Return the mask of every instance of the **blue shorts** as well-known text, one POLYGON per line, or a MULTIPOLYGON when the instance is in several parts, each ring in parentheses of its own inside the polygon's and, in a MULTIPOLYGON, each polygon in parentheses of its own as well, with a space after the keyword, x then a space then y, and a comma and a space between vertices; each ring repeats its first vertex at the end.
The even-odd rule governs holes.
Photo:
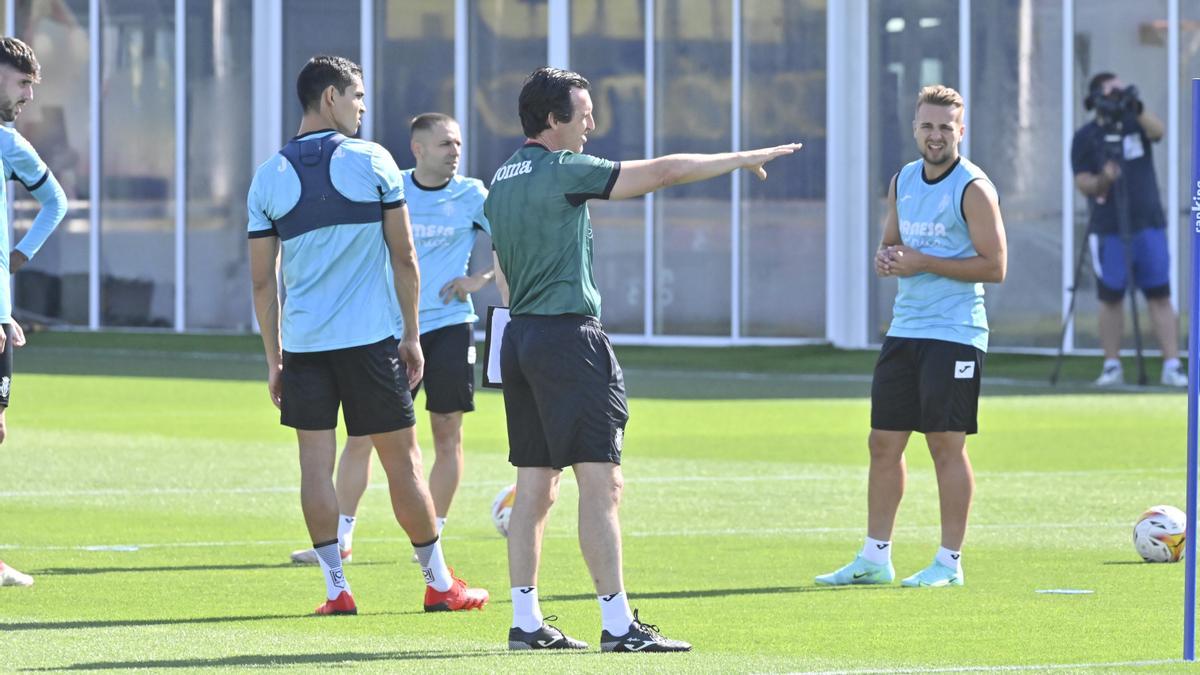
MULTIPOLYGON (((1170 276, 1168 247, 1165 228, 1146 228, 1134 233, 1128 247, 1132 250, 1134 279, 1137 286, 1147 298, 1169 297, 1170 293, 1170 276)), ((1121 302, 1128 284, 1127 278, 1126 245, 1119 234, 1092 234, 1089 238, 1094 269, 1098 281, 1097 285, 1099 300, 1109 303, 1121 302)))

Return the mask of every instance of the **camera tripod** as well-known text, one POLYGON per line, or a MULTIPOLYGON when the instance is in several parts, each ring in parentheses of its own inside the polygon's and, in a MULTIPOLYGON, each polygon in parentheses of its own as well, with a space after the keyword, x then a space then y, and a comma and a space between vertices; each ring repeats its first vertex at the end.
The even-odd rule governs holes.
MULTIPOLYGON (((1138 375, 1137 382, 1140 387, 1148 384, 1140 329, 1137 296, 1137 287, 1134 276, 1133 228, 1130 220, 1128 191, 1124 163, 1124 123, 1118 118, 1101 126, 1104 133, 1104 162, 1115 161, 1122 169, 1109 191, 1114 202, 1119 235, 1122 243, 1126 267, 1125 292, 1129 294, 1138 375)), ((1061 370, 1065 348, 1065 336, 1074 314, 1076 298, 1085 255, 1088 250, 1088 239, 1092 231, 1089 226, 1079 252, 1070 289, 1071 295, 1060 333, 1058 352, 1050 378, 1051 385, 1056 385, 1061 370)))

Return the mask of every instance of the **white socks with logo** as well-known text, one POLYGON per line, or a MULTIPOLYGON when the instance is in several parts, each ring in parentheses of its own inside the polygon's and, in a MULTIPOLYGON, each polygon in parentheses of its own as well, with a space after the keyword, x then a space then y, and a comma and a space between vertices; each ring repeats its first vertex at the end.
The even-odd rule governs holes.
POLYGON ((339 514, 338 529, 338 543, 340 550, 345 551, 352 549, 352 543, 353 533, 356 521, 356 517, 352 515, 339 514))
POLYGON ((533 585, 525 587, 514 587, 510 588, 513 610, 513 619, 512 626, 526 632, 532 632, 538 629, 543 623, 543 616, 540 609, 537 590, 533 585))
POLYGON ((613 594, 597 596, 601 608, 603 629, 616 638, 628 633, 634 620, 624 591, 613 594))
POLYGON ((327 600, 335 600, 343 591, 350 592, 350 587, 343 574, 342 564, 337 541, 329 541, 314 547, 327 587, 327 600))
POLYGON ((935 557, 936 562, 951 569, 956 570, 960 568, 961 551, 953 551, 944 547, 939 547, 938 551, 935 557))
POLYGON ((880 565, 884 565, 890 562, 891 558, 891 541, 877 540, 867 536, 860 555, 869 562, 880 565))

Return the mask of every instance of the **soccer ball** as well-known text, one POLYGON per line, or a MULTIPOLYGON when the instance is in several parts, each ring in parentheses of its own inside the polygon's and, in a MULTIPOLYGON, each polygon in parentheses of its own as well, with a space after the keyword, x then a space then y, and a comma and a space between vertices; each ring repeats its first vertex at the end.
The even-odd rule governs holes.
POLYGON ((508 526, 515 498, 516 490, 516 485, 509 485, 502 489, 497 495, 493 501, 491 507, 491 515, 493 523, 498 532, 504 537, 508 537, 508 526))
POLYGON ((1133 540, 1135 548, 1146 562, 1178 562, 1183 555, 1186 538, 1186 516, 1180 509, 1166 505, 1159 505, 1151 508, 1144 513, 1134 527, 1133 540))

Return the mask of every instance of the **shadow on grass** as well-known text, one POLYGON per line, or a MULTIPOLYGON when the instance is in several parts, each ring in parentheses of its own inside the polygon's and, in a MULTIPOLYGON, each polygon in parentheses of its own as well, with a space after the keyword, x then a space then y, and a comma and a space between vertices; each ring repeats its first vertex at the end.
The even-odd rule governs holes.
MULTIPOLYGON (((314 615, 280 614, 272 615, 252 615, 176 618, 86 620, 0 623, 0 632, 13 631, 60 630, 135 627, 175 625, 194 625, 281 620, 329 621, 328 617, 314 615)), ((426 614, 422 609, 411 611, 392 611, 372 612, 359 616, 405 616, 426 614)))
MULTIPOLYGON (((653 592, 645 593, 633 592, 631 600, 680 599, 786 594, 856 590, 879 590, 894 589, 899 587, 883 585, 832 586, 808 585, 804 586, 793 586, 690 590, 653 592)), ((544 602, 557 601, 595 600, 595 594, 571 594, 569 595, 552 595, 541 598, 544 602)))
POLYGON ((265 666, 295 666, 335 664, 348 662, 355 663, 419 660, 442 660, 486 658, 509 653, 507 649, 498 649, 459 653, 431 651, 391 652, 370 653, 366 652, 351 652, 308 654, 256 654, 211 658, 129 661, 116 661, 81 663, 61 667, 25 669, 25 672, 39 671, 80 670, 165 669, 231 668, 265 666))
MULTIPOLYGON (((284 563, 258 564, 228 564, 136 567, 92 567, 46 568, 39 570, 31 570, 27 573, 36 576, 64 576, 106 574, 157 572, 220 571, 272 570, 285 569, 301 569, 315 566, 286 562, 284 563)), ((390 565, 394 563, 384 561, 372 562, 363 562, 355 563, 355 567, 360 567, 376 565, 390 565)))

